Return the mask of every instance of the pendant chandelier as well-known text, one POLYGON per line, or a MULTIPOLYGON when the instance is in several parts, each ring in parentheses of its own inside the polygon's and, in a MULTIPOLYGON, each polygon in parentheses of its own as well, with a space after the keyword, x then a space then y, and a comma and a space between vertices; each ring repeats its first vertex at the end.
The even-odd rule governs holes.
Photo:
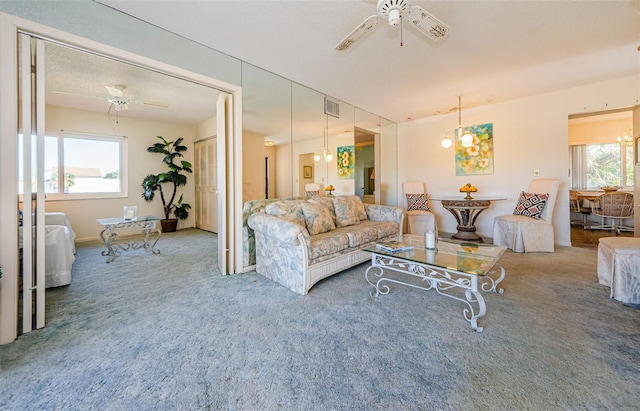
MULTIPOLYGON (((470 147, 473 143, 475 135, 468 131, 464 132, 462 125, 461 118, 461 96, 458 96, 458 107, 459 121, 458 127, 456 133, 460 139, 462 147, 470 147)), ((442 147, 447 148, 452 145, 452 140, 448 133, 447 133, 441 142, 442 147)))
POLYGON ((620 143, 624 144, 627 146, 633 146, 633 139, 634 138, 630 137, 631 132, 630 128, 624 135, 625 136, 621 136, 617 137, 617 141, 620 143))
POLYGON ((323 153, 321 158, 320 154, 317 152, 315 152, 313 157, 316 162, 321 160, 322 159, 327 163, 332 161, 333 157, 331 153, 328 149, 328 130, 329 129, 325 128, 323 134, 323 153))

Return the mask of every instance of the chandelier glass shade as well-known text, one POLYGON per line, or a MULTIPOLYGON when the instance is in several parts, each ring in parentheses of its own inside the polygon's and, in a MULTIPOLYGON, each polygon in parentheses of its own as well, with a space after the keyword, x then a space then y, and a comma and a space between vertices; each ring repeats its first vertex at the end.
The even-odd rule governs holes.
POLYGON ((441 142, 442 147, 444 148, 448 148, 452 146, 453 142, 451 138, 448 133, 447 133, 441 142))

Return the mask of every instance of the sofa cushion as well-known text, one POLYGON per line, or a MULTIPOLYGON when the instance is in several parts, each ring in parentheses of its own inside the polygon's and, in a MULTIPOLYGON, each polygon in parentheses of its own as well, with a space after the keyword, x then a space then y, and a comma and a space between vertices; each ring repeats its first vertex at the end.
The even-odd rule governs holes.
POLYGON ((302 209, 307 229, 310 235, 312 236, 327 232, 335 229, 336 227, 328 208, 319 203, 310 201, 304 201, 302 204, 302 209))
POLYGON ((399 225, 394 222, 362 221, 357 227, 363 226, 368 227, 366 226, 374 227, 377 231, 378 239, 381 239, 392 236, 397 236, 399 233, 399 225))
POLYGON ((334 197, 332 199, 335 210, 336 217, 335 222, 336 227, 345 227, 357 224, 359 220, 354 203, 354 202, 347 198, 343 197, 334 197))
POLYGON ((360 221, 369 219, 368 218, 364 204, 359 196, 354 195, 352 196, 346 196, 347 199, 351 200, 355 208, 356 214, 358 218, 360 221))
POLYGON ((337 233, 343 233, 347 235, 349 239, 349 248, 357 248, 378 240, 379 234, 376 225, 378 223, 368 224, 364 222, 359 224, 347 227, 339 228, 335 229, 337 233))
POLYGON ((269 204, 265 207, 264 211, 268 214, 281 217, 305 227, 305 218, 302 209, 303 200, 282 200, 280 201, 276 201, 269 204))
POLYGON ((349 239, 346 233, 337 232, 335 230, 328 232, 319 234, 311 237, 311 261, 324 256, 336 254, 345 249, 349 248, 349 239))

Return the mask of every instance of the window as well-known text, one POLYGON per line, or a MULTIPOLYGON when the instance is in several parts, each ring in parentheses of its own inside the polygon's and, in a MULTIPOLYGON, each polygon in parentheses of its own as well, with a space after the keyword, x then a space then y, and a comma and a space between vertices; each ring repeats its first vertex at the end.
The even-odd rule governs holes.
POLYGON ((615 143, 574 145, 570 146, 570 157, 572 168, 572 187, 575 189, 596 189, 605 186, 619 186, 628 187, 633 186, 634 182, 633 151, 633 146, 628 146, 617 142, 615 143))
MULTIPOLYGON (((126 175, 125 164, 126 140, 120 137, 89 135, 64 132, 47 132, 44 141, 44 185, 48 200, 55 199, 71 199, 117 197, 126 196, 126 175)), ((18 148, 22 153, 22 138, 18 148)))

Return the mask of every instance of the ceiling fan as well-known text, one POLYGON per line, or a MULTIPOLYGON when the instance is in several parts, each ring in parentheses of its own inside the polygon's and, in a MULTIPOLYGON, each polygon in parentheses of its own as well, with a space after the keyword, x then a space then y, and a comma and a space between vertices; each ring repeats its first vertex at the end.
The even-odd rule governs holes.
POLYGON ((425 35, 432 40, 437 41, 447 36, 450 30, 448 26, 423 8, 419 6, 411 6, 411 0, 377 0, 377 14, 371 16, 367 18, 338 44, 335 48, 339 51, 344 51, 348 49, 379 23, 380 19, 386 19, 389 25, 394 26, 401 22, 402 18, 421 33, 425 35))
MULTIPOLYGON (((110 110, 112 106, 117 111, 121 111, 128 110, 130 104, 138 104, 162 108, 171 108, 168 104, 146 101, 131 100, 124 97, 124 91, 127 87, 123 85, 114 85, 105 87, 110 95, 106 99, 110 104, 111 102, 110 110)), ((88 97, 104 99, 105 97, 86 95, 71 92, 59 91, 54 90, 53 93, 62 94, 67 94, 84 96, 88 97)))

